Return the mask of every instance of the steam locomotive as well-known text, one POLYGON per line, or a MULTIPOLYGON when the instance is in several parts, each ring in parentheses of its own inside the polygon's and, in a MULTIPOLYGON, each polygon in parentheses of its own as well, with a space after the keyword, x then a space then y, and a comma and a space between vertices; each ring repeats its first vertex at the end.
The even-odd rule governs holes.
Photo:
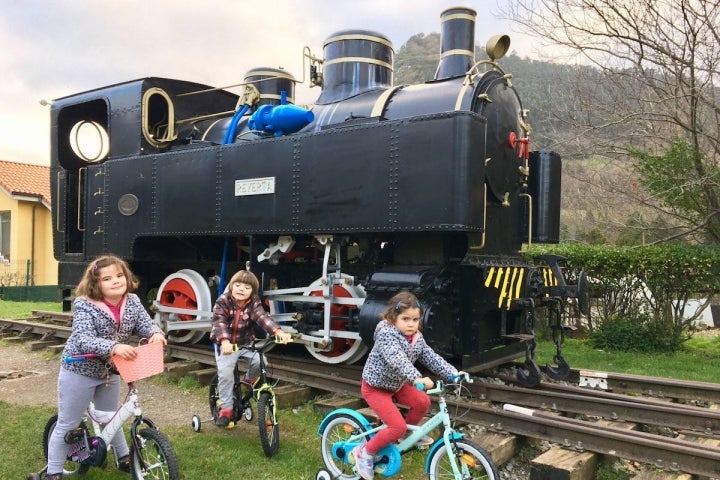
MULTIPOLYGON (((502 34, 487 42, 488 59, 475 61, 475 10, 457 6, 441 12, 441 57, 433 80, 418 85, 393 85, 393 45, 386 36, 366 29, 334 32, 324 43, 322 59, 305 47, 302 61, 311 85, 320 88, 318 99, 307 108, 295 104, 296 78, 281 68, 250 69, 241 84, 219 88, 186 81, 148 77, 53 100, 51 107, 51 168, 55 255, 59 263, 59 281, 68 300, 87 263, 102 253, 114 253, 126 259, 141 280, 141 293, 154 317, 176 343, 199 343, 209 332, 214 297, 234 271, 249 267, 261 280, 262 295, 275 319, 314 357, 330 364, 358 362, 372 343, 372 333, 389 297, 403 288, 417 294, 424 306, 423 333, 434 349, 472 373, 525 356, 525 366, 517 372, 524 384, 536 384, 541 374, 533 359, 535 311, 546 308, 554 328, 561 329, 560 312, 567 301, 584 298, 584 280, 567 278, 559 257, 547 256, 530 265, 518 255, 523 243, 559 241, 561 158, 552 151, 530 151, 528 116, 512 83, 497 61, 508 51, 510 38, 502 34)), ((556 366, 549 366, 549 373, 561 379, 569 370, 557 343, 556 366)))

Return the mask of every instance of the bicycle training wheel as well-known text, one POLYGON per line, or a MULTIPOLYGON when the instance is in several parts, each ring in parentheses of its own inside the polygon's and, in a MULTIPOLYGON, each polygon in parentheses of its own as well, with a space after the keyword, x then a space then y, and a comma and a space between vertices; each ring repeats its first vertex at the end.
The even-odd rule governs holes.
POLYGON ((452 451, 448 452, 446 446, 442 445, 432 453, 429 462, 429 480, 455 479, 451 464, 449 455, 453 455, 457 464, 461 471, 463 479, 484 480, 499 480, 499 474, 495 465, 489 453, 473 442, 462 439, 452 442, 452 451))
POLYGON ((179 466, 176 454, 167 437, 161 432, 154 428, 143 428, 137 432, 136 442, 133 442, 133 448, 137 443, 138 449, 132 448, 131 457, 131 471, 134 480, 146 480, 151 479, 176 480, 180 480, 179 466))
MULTIPOLYGON (((70 461, 66 461, 63 467, 63 477, 68 477, 78 475, 83 475, 87 473, 91 465, 77 463, 70 461)), ((56 426, 58 418, 57 414, 51 417, 46 424, 43 435, 43 450, 45 459, 48 460, 48 449, 50 437, 56 426)))
POLYGON ((335 448, 336 443, 345 441, 354 435, 362 431, 363 427, 356 419, 349 415, 343 414, 337 414, 330 419, 322 430, 321 437, 321 453, 326 468, 331 474, 333 479, 340 480, 349 480, 358 478, 354 471, 353 465, 347 461, 350 452, 346 452, 343 448, 335 448))
POLYGON ((265 391, 260 394, 257 403, 257 414, 260 440, 264 452, 267 457, 273 456, 279 450, 279 427, 275 413, 276 406, 273 395, 269 392, 265 391))

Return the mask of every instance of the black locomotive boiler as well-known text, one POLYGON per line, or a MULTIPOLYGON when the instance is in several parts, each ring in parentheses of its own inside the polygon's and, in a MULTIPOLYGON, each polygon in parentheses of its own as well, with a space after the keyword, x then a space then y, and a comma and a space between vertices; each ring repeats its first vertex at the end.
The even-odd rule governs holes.
MULTIPOLYGON (((309 81, 320 90, 317 100, 307 108, 295 105, 296 78, 281 68, 252 68, 239 85, 220 88, 167 78, 143 78, 57 99, 51 105, 52 150, 51 159, 55 255, 59 263, 59 280, 68 299, 86 264, 98 254, 113 253, 127 259, 140 279, 148 307, 174 342, 198 342, 208 334, 214 297, 235 270, 249 267, 262 281, 262 294, 275 318, 315 357, 327 363, 351 363, 362 359, 372 341, 372 332, 389 297, 404 288, 417 294, 424 306, 423 333, 436 350, 472 373, 523 356, 528 368, 519 370, 524 383, 534 384, 540 376, 533 357, 535 309, 559 312, 567 300, 582 296, 582 282, 569 282, 555 257, 546 257, 536 265, 527 264, 518 253, 525 242, 558 242, 561 159, 551 151, 530 151, 527 113, 508 75, 497 62, 509 48, 508 36, 495 36, 487 45, 488 60, 475 61, 475 10, 456 6, 441 13, 441 54, 434 80, 415 85, 393 84, 393 46, 386 36, 365 29, 336 32, 325 41, 322 59, 303 49, 309 81)), ((563 376, 568 370, 559 349, 552 375, 563 376)), ((552 324, 560 329, 558 312, 552 324)))

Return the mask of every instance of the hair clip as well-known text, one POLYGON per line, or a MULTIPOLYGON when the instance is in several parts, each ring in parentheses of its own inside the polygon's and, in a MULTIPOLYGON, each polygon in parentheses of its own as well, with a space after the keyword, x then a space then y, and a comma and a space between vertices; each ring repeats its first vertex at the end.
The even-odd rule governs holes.
POLYGON ((98 269, 98 265, 99 264, 95 263, 92 268, 93 272, 97 271, 98 269))
MULTIPOLYGON (((402 306, 403 302, 404 301, 398 301, 395 306, 394 308, 395 312, 399 312, 402 306)), ((421 309, 422 309, 421 305, 420 305, 419 301, 416 301, 416 308, 421 309)), ((410 305, 406 308, 410 308, 411 307, 410 305)))

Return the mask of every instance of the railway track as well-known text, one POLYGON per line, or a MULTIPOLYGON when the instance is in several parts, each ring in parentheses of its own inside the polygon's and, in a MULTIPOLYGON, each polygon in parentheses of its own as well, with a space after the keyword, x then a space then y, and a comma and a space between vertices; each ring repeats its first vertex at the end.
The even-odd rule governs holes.
MULTIPOLYGON (((611 456, 643 463, 671 474, 681 472, 706 478, 720 478, 720 411, 713 408, 720 403, 720 385, 705 383, 598 372, 573 371, 570 382, 542 382, 538 388, 526 389, 513 383, 514 375, 481 378, 469 387, 469 396, 453 403, 453 407, 464 413, 462 421, 483 426, 498 435, 526 437, 550 442, 563 451, 573 451, 587 459, 588 454, 611 456)), ((284 381, 298 383, 328 392, 359 397, 361 368, 357 366, 323 364, 308 358, 280 355, 268 354, 274 378, 284 381)), ((39 341, 62 343, 70 333, 69 315, 56 312, 33 312, 33 318, 17 320, 0 320, 0 333, 22 336, 39 341)), ((180 361, 188 361, 211 367, 215 365, 212 352, 207 345, 168 345, 168 355, 180 361)), ((509 458, 495 458, 501 464, 509 458)), ((593 478, 575 475, 571 478, 593 478)), ((490 451, 494 445, 486 445, 490 451)))

